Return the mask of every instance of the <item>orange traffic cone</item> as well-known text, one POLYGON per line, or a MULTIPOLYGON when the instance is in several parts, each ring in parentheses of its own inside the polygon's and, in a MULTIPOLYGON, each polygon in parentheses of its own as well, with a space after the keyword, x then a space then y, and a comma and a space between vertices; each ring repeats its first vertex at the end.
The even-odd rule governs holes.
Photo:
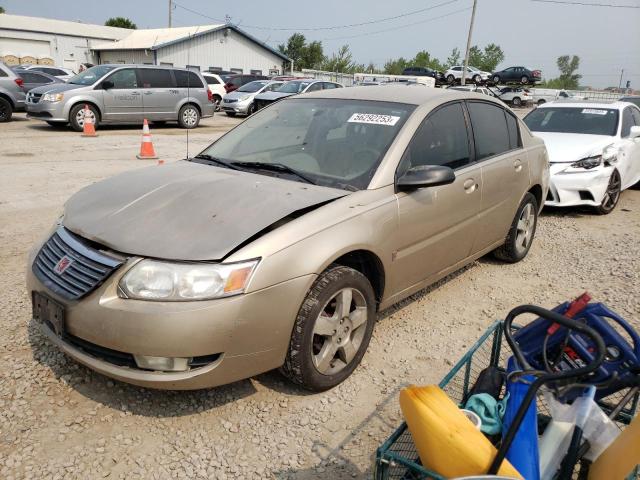
POLYGON ((92 113, 87 104, 85 104, 84 109, 83 128, 83 132, 81 136, 86 137, 95 137, 97 136, 92 116, 92 113))
POLYGON ((143 125, 143 134, 140 152, 137 156, 138 159, 157 159, 158 157, 155 152, 152 142, 147 119, 145 117, 143 125))

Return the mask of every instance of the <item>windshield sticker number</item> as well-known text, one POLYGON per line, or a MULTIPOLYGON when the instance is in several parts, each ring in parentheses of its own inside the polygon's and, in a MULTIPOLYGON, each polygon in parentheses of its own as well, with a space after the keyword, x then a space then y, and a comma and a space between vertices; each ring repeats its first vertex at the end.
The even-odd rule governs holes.
POLYGON ((581 113, 584 114, 604 115, 607 115, 607 110, 584 108, 581 113))
POLYGON ((399 116, 384 115, 378 114, 354 113, 348 120, 349 123, 360 123, 382 125, 393 126, 397 123, 400 118, 399 116))

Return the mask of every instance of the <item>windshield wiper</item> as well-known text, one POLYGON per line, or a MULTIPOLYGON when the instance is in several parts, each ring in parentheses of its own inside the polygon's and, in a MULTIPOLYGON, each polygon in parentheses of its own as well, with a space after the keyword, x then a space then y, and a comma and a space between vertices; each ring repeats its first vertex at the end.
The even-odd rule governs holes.
POLYGON ((232 162, 232 164, 245 168, 260 170, 274 171, 279 172, 288 173, 296 176, 306 182, 311 184, 316 185, 316 182, 315 182, 303 174, 296 170, 284 164, 278 163, 265 163, 259 162, 237 161, 232 162))
POLYGON ((219 158, 206 154, 201 153, 195 156, 194 159, 206 160, 206 163, 213 164, 211 163, 221 165, 227 168, 235 170, 242 170, 233 164, 237 162, 229 162, 219 158))

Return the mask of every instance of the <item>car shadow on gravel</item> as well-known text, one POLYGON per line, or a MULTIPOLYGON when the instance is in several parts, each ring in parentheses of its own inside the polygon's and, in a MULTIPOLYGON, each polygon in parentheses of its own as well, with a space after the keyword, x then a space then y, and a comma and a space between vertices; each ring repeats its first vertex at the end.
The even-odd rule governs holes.
POLYGON ((78 393, 91 400, 102 405, 124 413, 157 418, 177 417, 190 415, 217 408, 229 403, 254 395, 257 391, 249 379, 210 389, 180 391, 156 390, 137 386, 111 379, 87 368, 68 357, 47 339, 40 331, 40 326, 32 319, 28 326, 28 338, 34 360, 52 371, 58 381, 71 387, 78 393))

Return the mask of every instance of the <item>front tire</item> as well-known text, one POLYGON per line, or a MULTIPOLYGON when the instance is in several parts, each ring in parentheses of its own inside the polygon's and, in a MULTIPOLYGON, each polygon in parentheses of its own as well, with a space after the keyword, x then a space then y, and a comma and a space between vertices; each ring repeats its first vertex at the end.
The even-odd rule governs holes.
POLYGON ((476 85, 480 85, 482 82, 481 76, 479 75, 474 75, 472 80, 476 85))
POLYGON ((189 104, 182 106, 179 112, 178 119, 178 123, 181 128, 190 129, 194 129, 199 125, 200 119, 200 113, 196 106, 192 104, 189 104))
POLYGON ((13 112, 13 108, 11 103, 7 99, 0 97, 0 123, 7 122, 11 120, 13 112))
POLYGON ((359 364, 369 344, 376 318, 376 298, 369 280, 359 272, 351 268, 339 265, 332 265, 317 278, 307 295, 297 315, 284 365, 281 368, 281 372, 292 381, 311 391, 322 391, 335 387, 347 378, 359 364))
POLYGON ((529 83, 529 77, 527 76, 522 76, 521 78, 521 82, 524 86, 525 85, 529 83))
MULTIPOLYGON (((85 104, 78 104, 72 108, 69 117, 69 122, 72 129, 78 132, 82 132, 84 125, 84 108, 85 104)), ((99 114, 95 106, 88 104, 90 113, 89 114, 92 118, 94 125, 94 127, 97 131, 99 122, 99 114)))
POLYGON ((596 208, 596 212, 601 215, 606 215, 612 212, 618 204, 621 193, 621 178, 617 169, 614 169, 611 175, 607 189, 607 190, 600 206, 596 208))
POLYGON ((497 85, 501 82, 501 78, 497 75, 493 76, 493 80, 492 78, 494 84, 497 85))
POLYGON ((446 78, 446 80, 449 85, 453 85, 455 82, 455 77, 451 74, 449 74, 446 78))
POLYGON ((510 263, 516 263, 525 258, 532 244, 534 238, 537 225, 538 211, 538 204, 536 198, 530 193, 526 193, 517 211, 504 244, 493 252, 495 257, 500 260, 510 263))

